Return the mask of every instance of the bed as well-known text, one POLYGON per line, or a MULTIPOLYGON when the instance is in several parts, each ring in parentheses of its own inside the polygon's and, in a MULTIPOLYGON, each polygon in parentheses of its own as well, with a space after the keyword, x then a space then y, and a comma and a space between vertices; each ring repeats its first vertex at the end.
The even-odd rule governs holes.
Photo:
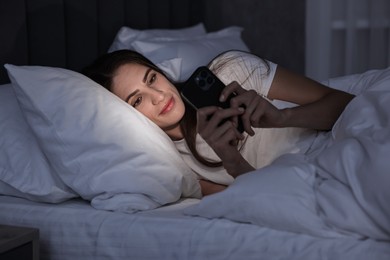
POLYGON ((0 2, 3 35, 8 35, 2 43, 1 64, 8 64, 1 70, 0 101, 0 145, 0 224, 38 228, 40 233, 40 259, 369 259, 386 260, 390 258, 390 193, 389 189, 390 115, 387 105, 390 100, 390 68, 371 70, 364 73, 329 79, 325 84, 357 95, 330 132, 318 136, 319 149, 308 156, 300 154, 287 154, 279 157, 270 165, 238 178, 226 191, 201 199, 196 179, 163 132, 116 97, 77 72, 101 53, 122 48, 133 48, 145 54, 163 69, 174 80, 184 80, 192 70, 220 52, 231 49, 251 51, 241 37, 242 27, 230 26, 208 33, 202 19, 203 6, 194 1, 118 1, 114 4, 107 1, 16 1, 0 2), (207 55, 189 56, 190 51, 207 55), (11 21, 12 27, 4 26, 4 21, 11 21))

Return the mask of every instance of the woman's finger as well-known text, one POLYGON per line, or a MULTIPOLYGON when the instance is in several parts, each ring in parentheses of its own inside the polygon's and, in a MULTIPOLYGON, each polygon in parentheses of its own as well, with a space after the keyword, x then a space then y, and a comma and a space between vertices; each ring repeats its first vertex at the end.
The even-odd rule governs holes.
POLYGON ((202 109, 198 111, 198 120, 197 131, 204 137, 212 136, 217 129, 219 128, 224 121, 227 121, 236 116, 240 116, 243 112, 242 109, 236 109, 232 108, 224 109, 218 108, 216 109, 212 108, 202 109))
POLYGON ((211 125, 212 123, 215 127, 216 126, 220 125, 223 121, 232 119, 233 118, 239 116, 244 113, 244 109, 242 108, 230 108, 226 109, 220 109, 215 112, 211 117, 209 121, 211 125))
POLYGON ((221 93, 220 98, 220 102, 225 102, 229 96, 233 94, 234 93, 239 94, 237 95, 244 93, 246 90, 241 87, 236 81, 233 81, 224 88, 221 93))
POLYGON ((243 140, 244 136, 237 130, 231 121, 227 121, 222 124, 223 125, 218 126, 212 134, 212 135, 205 137, 208 139, 205 139, 208 144, 215 150, 216 150, 220 153, 222 153, 227 152, 226 148, 232 146, 236 146, 238 142, 238 140, 243 140))
POLYGON ((197 111, 197 118, 198 122, 201 122, 208 121, 208 120, 214 113, 220 109, 219 107, 211 106, 207 107, 199 108, 197 111))

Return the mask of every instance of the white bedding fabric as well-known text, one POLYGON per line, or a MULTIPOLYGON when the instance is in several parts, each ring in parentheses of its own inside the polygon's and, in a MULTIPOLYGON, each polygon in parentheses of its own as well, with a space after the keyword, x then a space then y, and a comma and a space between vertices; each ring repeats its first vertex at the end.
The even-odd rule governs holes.
POLYGON ((132 47, 137 51, 143 54, 152 61, 170 76, 174 81, 183 81, 187 80, 197 67, 207 65, 212 59, 221 53, 231 50, 249 51, 249 49, 241 38, 241 33, 244 28, 233 26, 218 31, 209 33, 203 36, 195 36, 185 39, 177 39, 165 37, 134 41, 132 47), (180 71, 175 75, 169 72, 173 70, 165 68, 174 68, 174 66, 166 66, 176 60, 180 58, 180 67, 173 71, 180 71))
POLYGON ((200 24, 193 27, 176 30, 146 30, 140 31, 125 27, 121 28, 118 32, 108 52, 111 52, 122 49, 128 49, 140 52, 153 62, 165 72, 168 77, 175 81, 185 81, 197 67, 206 65, 215 57, 221 53, 232 50, 250 51, 241 37, 241 33, 243 28, 235 26, 227 27, 218 31, 206 33, 204 25, 200 24))
POLYGON ((74 260, 129 259, 184 260, 188 259, 201 260, 205 259, 222 260, 253 260, 306 260, 321 259, 344 260, 388 260, 390 255, 390 244, 369 239, 361 240, 351 237, 326 239, 300 234, 278 231, 253 225, 232 222, 228 220, 218 219, 209 219, 186 216, 182 213, 184 209, 199 202, 195 199, 189 199, 173 205, 149 211, 132 214, 127 214, 93 209, 88 202, 80 200, 72 200, 62 203, 53 205, 4 196, 0 196, 0 223, 4 224, 35 227, 40 229, 40 240, 41 260, 74 260))
POLYGON ((390 100, 390 69, 368 73, 364 75, 341 79, 345 87, 359 94, 349 104, 333 128, 331 134, 322 139, 322 142, 312 154, 302 155, 296 154, 282 156, 269 166, 239 177, 232 185, 222 192, 205 198, 197 205, 187 210, 187 214, 202 216, 209 218, 225 218, 241 222, 251 223, 276 229, 327 237, 342 235, 390 241, 390 159, 390 111, 388 107, 390 100))
MULTIPOLYGON (((113 94, 86 77, 76 72, 59 68, 39 66, 16 66, 7 64, 7 68, 17 100, 33 134, 37 139, 41 150, 54 170, 51 174, 62 181, 84 199, 90 200, 93 206, 99 209, 123 211, 130 212, 150 209, 174 202, 183 197, 200 197, 200 188, 196 177, 182 160, 171 140, 162 130, 132 107, 113 94)), ((25 174, 37 174, 37 170, 31 171, 27 170, 25 174)), ((18 178, 24 172, 16 172, 14 178, 18 178)), ((12 155, 12 150, 5 146, 8 154, 12 155)), ((9 168, 6 161, 0 167, 9 168)))
POLYGON ((390 162, 389 158, 390 152, 390 110, 387 106, 390 102, 390 84, 379 84, 354 99, 348 106, 333 128, 332 135, 332 143, 316 157, 312 164, 316 166, 315 172, 318 176, 316 185, 314 189, 321 212, 322 217, 328 224, 340 229, 348 230, 371 238, 390 240, 390 162))
POLYGON ((133 42, 137 40, 145 40, 158 37, 166 37, 180 39, 185 39, 191 37, 204 35, 207 33, 203 23, 200 23, 193 26, 176 29, 152 29, 140 30, 132 28, 125 26, 121 27, 117 33, 108 51, 108 52, 112 52, 116 50, 125 49, 131 49, 133 42))
POLYGON ((20 108, 11 84, 0 85, 0 170, 0 194, 11 195, 26 198, 35 201, 54 203, 61 202, 78 196, 55 174, 55 171, 45 155, 39 147, 39 142, 32 132, 20 108))
POLYGON ((330 85, 347 89, 359 95, 348 107, 335 126, 331 135, 322 135, 317 148, 312 154, 320 156, 290 155, 281 157, 268 167, 240 177, 226 191, 201 199, 188 199, 172 205, 147 211, 129 214, 96 209, 84 200, 71 200, 56 204, 40 203, 8 196, 0 196, 0 224, 36 227, 40 229, 41 259, 140 259, 225 259, 300 259, 340 259, 363 260, 367 259, 386 260, 390 259, 389 185, 390 153, 389 109, 390 95, 389 91, 390 69, 328 81, 330 85), (336 141, 330 145, 320 146, 331 139, 336 141), (195 217, 199 215, 214 218, 195 217), (369 87, 368 92, 360 93, 369 87))

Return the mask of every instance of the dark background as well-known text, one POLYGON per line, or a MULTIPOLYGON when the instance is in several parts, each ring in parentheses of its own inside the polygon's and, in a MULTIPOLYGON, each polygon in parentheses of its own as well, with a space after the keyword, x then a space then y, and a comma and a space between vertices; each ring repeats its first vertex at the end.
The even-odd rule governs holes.
MULTIPOLYGON (((160 28, 178 28, 193 25, 202 21, 208 31, 215 31, 231 25, 237 25, 244 28, 242 37, 252 52, 297 72, 304 73, 305 27, 305 0, 286 1, 282 0, 106 0, 0 0, 0 64, 11 63, 17 65, 38 65, 64 67, 78 71, 84 66, 88 64, 99 55, 107 51, 120 27, 124 25, 137 29, 160 28)), ((4 68, 0 67, 0 85, 9 81, 4 68)))

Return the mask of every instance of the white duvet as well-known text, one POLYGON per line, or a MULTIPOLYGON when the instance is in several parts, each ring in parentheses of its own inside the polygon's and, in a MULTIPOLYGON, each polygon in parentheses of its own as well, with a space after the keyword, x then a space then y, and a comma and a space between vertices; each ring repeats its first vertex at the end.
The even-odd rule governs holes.
POLYGON ((332 132, 332 144, 320 153, 313 162, 317 182, 314 188, 318 205, 321 210, 321 217, 332 226, 344 230, 349 230, 368 237, 390 240, 390 191, 389 187, 390 181, 390 110, 388 106, 390 102, 390 90, 377 89, 367 91, 353 100, 335 126, 332 132))
MULTIPOLYGON (((346 84, 348 90, 355 93, 367 89, 352 100, 336 123, 330 134, 325 137, 321 148, 315 152, 316 156, 294 154, 281 156, 269 166, 239 177, 229 188, 222 192, 205 198, 198 204, 187 210, 187 214, 211 218, 220 217, 242 222, 247 222, 276 229, 327 237, 352 236, 382 240, 390 240, 390 110, 390 83, 389 70, 380 72, 370 72, 364 76, 356 76, 353 84, 346 84)), ((340 84, 350 82, 339 80, 340 84)))

